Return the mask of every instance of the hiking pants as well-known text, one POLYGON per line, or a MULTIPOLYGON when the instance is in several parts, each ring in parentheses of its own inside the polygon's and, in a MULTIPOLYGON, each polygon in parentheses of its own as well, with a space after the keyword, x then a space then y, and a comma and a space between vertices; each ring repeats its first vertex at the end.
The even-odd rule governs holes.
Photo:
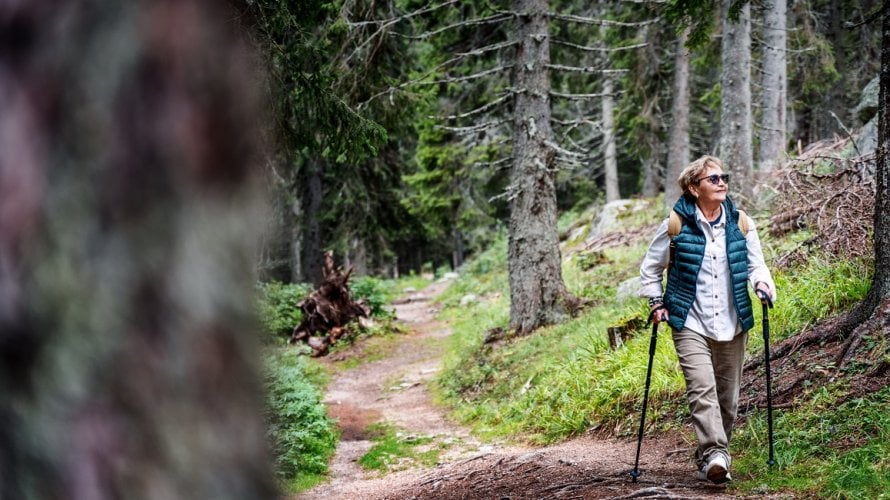
POLYGON ((672 332, 675 347, 686 383, 686 393, 693 425, 698 439, 698 446, 695 457, 697 466, 701 467, 715 453, 723 454, 729 465, 730 459, 728 448, 733 426, 737 413, 741 377, 747 337, 747 333, 740 333, 732 341, 721 342, 703 336, 684 327, 684 330, 672 332))

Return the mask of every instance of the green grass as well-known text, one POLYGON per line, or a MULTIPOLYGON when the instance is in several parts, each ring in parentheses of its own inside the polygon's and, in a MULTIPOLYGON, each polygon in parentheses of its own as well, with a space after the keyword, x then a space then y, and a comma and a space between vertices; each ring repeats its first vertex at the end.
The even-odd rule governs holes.
POLYGON ((805 403, 793 412, 774 411, 775 455, 777 464, 771 471, 766 464, 768 453, 768 436, 765 412, 760 412, 749 420, 734 437, 733 447, 745 451, 737 455, 734 463, 736 483, 734 487, 740 491, 774 492, 790 489, 822 498, 890 498, 890 414, 887 410, 890 399, 890 386, 865 396, 841 402, 845 387, 835 385, 815 390, 805 398, 805 403))
POLYGON ((372 435, 374 444, 369 451, 359 458, 358 463, 363 469, 385 472, 403 469, 410 465, 419 465, 430 467, 435 465, 444 446, 426 446, 434 443, 434 438, 427 436, 415 436, 406 433, 389 424, 376 423, 369 426, 368 433, 372 435))

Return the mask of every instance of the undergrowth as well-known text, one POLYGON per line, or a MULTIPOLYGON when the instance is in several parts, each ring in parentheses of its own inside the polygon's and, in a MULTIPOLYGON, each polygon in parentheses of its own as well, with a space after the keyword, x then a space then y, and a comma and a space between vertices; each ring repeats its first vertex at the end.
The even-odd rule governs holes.
POLYGON ((333 455, 338 437, 334 422, 328 418, 317 387, 324 385, 324 373, 315 365, 309 363, 304 356, 299 356, 294 348, 268 350, 265 360, 265 381, 267 401, 266 414, 267 432, 275 463, 277 474, 285 490, 294 492, 306 489, 320 482, 326 473, 328 460, 333 455))

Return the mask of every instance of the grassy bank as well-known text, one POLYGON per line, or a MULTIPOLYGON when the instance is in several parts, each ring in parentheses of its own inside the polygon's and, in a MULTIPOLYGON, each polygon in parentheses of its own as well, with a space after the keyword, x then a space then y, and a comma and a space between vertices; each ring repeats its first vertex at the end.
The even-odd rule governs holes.
MULTIPOLYGON (((458 282, 443 295, 443 316, 453 327, 450 350, 437 384, 438 397, 481 436, 506 437, 534 443, 549 443, 592 431, 627 438, 636 432, 648 354, 649 332, 643 327, 623 346, 610 351, 605 329, 622 319, 646 315, 648 310, 642 299, 617 297, 617 285, 636 275, 648 240, 638 240, 591 255, 570 243, 563 248, 565 280, 571 291, 592 304, 575 318, 522 337, 484 344, 487 330, 507 326, 509 314, 504 240, 467 266, 458 282), (482 298, 468 307, 459 304, 468 293, 482 298)), ((880 407, 886 408, 887 390, 856 401, 842 401, 842 387, 814 388, 806 389, 797 408, 776 411, 777 447, 782 449, 776 474, 763 471, 765 423, 760 411, 750 416, 733 441, 738 477, 732 488, 752 492, 794 490, 807 495, 843 497, 854 491, 871 498, 875 492, 886 491, 889 419, 880 415, 880 407), (831 422, 850 422, 859 438, 847 439, 852 431, 831 422), (812 452, 816 444, 822 452, 812 452)), ((807 261, 783 270, 773 270, 780 298, 770 315, 772 338, 777 342, 822 319, 846 310, 864 297, 870 282, 870 262, 841 260, 813 255, 807 261)), ((661 330, 654 363, 649 412, 650 432, 669 429, 687 433, 683 379, 668 332, 661 330)), ((647 214, 635 213, 625 230, 657 223, 661 204, 652 201, 647 214)), ((763 243, 768 263, 794 243, 764 236, 763 243)), ((749 337, 748 356, 761 356, 760 307, 756 308, 757 332, 749 337)), ((564 227, 578 226, 570 221, 564 227)))

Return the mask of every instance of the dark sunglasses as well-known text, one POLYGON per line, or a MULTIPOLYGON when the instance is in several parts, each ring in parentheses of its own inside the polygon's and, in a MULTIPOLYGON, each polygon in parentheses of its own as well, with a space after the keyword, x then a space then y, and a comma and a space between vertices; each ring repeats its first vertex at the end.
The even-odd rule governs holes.
POLYGON ((721 180, 726 184, 728 184, 730 178, 729 174, 714 174, 700 178, 695 181, 697 184, 706 179, 713 185, 718 185, 721 180))

